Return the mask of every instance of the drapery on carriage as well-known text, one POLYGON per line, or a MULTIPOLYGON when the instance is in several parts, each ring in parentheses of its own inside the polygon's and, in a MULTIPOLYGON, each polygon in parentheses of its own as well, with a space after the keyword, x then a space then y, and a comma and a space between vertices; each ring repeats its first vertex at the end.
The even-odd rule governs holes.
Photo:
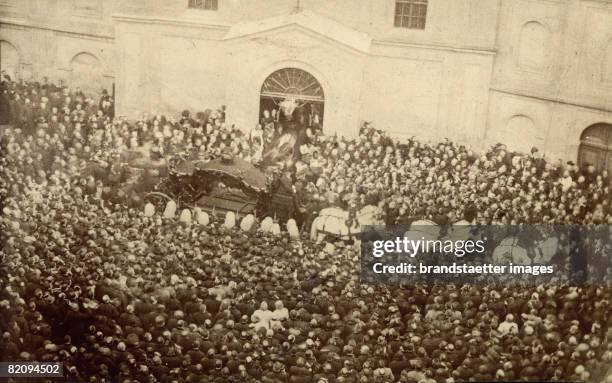
POLYGON ((268 210, 269 199, 269 182, 264 173, 247 161, 229 156, 225 156, 210 161, 182 159, 169 168, 169 177, 163 180, 158 187, 158 191, 168 195, 180 204, 200 207, 210 212, 223 213, 230 211, 243 215, 252 213, 263 214, 268 210))

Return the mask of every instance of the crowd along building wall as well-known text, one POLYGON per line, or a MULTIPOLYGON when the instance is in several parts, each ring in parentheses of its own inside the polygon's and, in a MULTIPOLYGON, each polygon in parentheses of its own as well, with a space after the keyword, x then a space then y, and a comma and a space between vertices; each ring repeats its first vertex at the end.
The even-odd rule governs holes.
MULTIPOLYGON (((608 1, 584 0, 502 0, 498 26, 494 72, 490 86, 491 100, 488 110, 487 141, 505 140, 509 145, 528 151, 531 146, 536 146, 550 157, 577 161, 582 131, 597 123, 612 123, 612 3, 608 1)), ((612 159, 608 158, 608 169, 612 170, 612 159)))
POLYGON ((360 1, 358 6, 349 1, 301 1, 299 10, 295 1, 273 0, 263 7, 238 1, 219 1, 217 10, 195 10, 185 6, 185 1, 174 1, 114 15, 118 51, 119 104, 125 113, 144 111, 176 112, 181 106, 194 110, 226 104, 228 122, 248 130, 259 120, 259 92, 266 77, 280 68, 298 68, 309 72, 321 83, 325 93, 325 109, 324 128, 327 133, 355 136, 362 121, 369 121, 399 137, 415 136, 435 140, 447 137, 467 142, 480 142, 485 135, 490 80, 495 49, 494 42, 498 6, 496 1, 484 1, 477 10, 475 1, 431 1, 426 28, 422 30, 393 27, 395 2, 360 1))
POLYGON ((2 54, 5 50, 0 51, 1 64, 13 77, 27 79, 41 79, 46 76, 50 81, 82 86, 85 91, 99 93, 104 87, 110 91, 115 77, 115 52, 114 29, 111 17, 114 1, 102 2, 89 0, 83 1, 34 0, 30 1, 14 0, 1 0, 0 5, 0 39, 3 47, 8 46, 15 49, 16 55, 9 57, 2 54))
POLYGON ((71 86, 91 84, 99 88, 116 84, 117 111, 133 118, 143 113, 177 113, 184 109, 195 111, 226 105, 228 122, 249 131, 259 119, 259 94, 263 81, 276 70, 288 67, 305 70, 318 80, 325 94, 324 131, 355 137, 361 121, 368 121, 400 138, 415 136, 423 140, 454 139, 481 149, 500 141, 517 150, 529 150, 536 145, 551 159, 577 160, 582 132, 592 124, 612 122, 612 3, 603 0, 268 0, 264 3, 239 0, 142 0, 118 1, 70 0, 0 0, 0 37, 5 51, 3 67, 18 67, 19 76, 26 78, 48 76, 50 80, 62 79, 71 86), (400 5, 423 11, 422 17, 401 17, 400 5))

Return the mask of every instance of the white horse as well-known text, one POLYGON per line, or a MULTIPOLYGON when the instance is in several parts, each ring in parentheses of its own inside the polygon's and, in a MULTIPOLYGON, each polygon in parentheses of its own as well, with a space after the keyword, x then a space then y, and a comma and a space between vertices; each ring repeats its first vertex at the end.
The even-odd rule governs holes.
POLYGON ((404 237, 410 240, 435 240, 439 239, 441 227, 434 222, 429 220, 424 219, 422 220, 416 220, 411 223, 409 231, 405 232, 404 237))
POLYGON ((520 265, 543 264, 550 263, 553 256, 557 253, 559 245, 559 239, 557 234, 553 233, 544 233, 545 239, 534 241, 532 250, 522 245, 518 236, 512 236, 502 239, 498 246, 493 251, 492 259, 495 263, 500 264, 511 262, 520 265))
MULTIPOLYGON (((550 263, 551 259, 558 252, 559 240, 558 235, 552 232, 544 233, 544 239, 534 243, 534 249, 529 249, 520 244, 520 238, 515 235, 503 238, 493 251, 492 256, 492 260, 494 264, 506 264, 509 262, 519 265, 544 264, 550 263)), ((405 237, 410 240, 435 240, 439 239, 452 241, 474 239, 473 230, 475 226, 465 221, 461 221, 454 224, 449 228, 443 238, 440 238, 442 228, 432 221, 428 220, 418 220, 411 223, 410 230, 405 233, 405 237)))
POLYGON ((344 239, 348 239, 356 236, 361 233, 361 227, 366 225, 373 226, 383 225, 384 223, 381 218, 382 214, 382 210, 376 206, 368 205, 361 209, 355 216, 353 222, 349 222, 350 216, 349 212, 338 207, 331 207, 322 209, 312 223, 310 235, 311 239, 319 242, 323 240, 326 235, 332 235, 344 239))

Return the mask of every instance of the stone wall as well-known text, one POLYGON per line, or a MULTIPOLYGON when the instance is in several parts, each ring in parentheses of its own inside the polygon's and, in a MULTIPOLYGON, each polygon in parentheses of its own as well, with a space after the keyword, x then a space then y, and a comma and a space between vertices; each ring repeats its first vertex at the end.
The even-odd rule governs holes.
POLYGON ((481 148, 502 141, 511 148, 527 150, 536 145, 550 157, 576 160, 581 132, 593 123, 612 122, 612 2, 604 0, 430 0, 425 30, 413 30, 393 27, 394 0, 302 0, 302 12, 294 13, 297 0, 270 0, 265 3, 219 0, 219 10, 188 9, 186 0, 0 0, 0 39, 3 68, 25 79, 45 77, 95 91, 117 85, 117 112, 134 117, 144 112, 175 114, 186 108, 195 111, 227 105, 227 119, 248 131, 258 120, 260 87, 267 76, 279 68, 296 67, 308 71, 322 84, 325 94, 325 132, 354 136, 361 121, 369 121, 399 137, 415 136, 423 140, 440 140, 446 137, 481 148))

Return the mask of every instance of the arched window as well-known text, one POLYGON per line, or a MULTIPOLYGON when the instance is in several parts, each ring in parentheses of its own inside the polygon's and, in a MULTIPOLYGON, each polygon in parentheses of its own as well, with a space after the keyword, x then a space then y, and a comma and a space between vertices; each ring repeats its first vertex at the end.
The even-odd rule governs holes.
POLYGON ((3 72, 14 80, 17 78, 19 72, 20 60, 19 54, 17 50, 13 45, 6 41, 0 39, 0 67, 3 72))
POLYGON ((274 111, 280 112, 280 103, 287 99, 291 99, 296 101, 296 108, 294 111, 300 124, 307 126, 316 126, 322 129, 323 123, 324 104, 325 98, 324 91, 321 85, 317 79, 309 73, 299 68, 284 68, 274 72, 267 77, 263 83, 260 94, 260 118, 266 118, 265 114, 274 111))
POLYGON ((521 68, 534 71, 543 71, 547 68, 550 52, 550 33, 544 25, 536 21, 530 21, 523 25, 520 35, 518 54, 518 63, 521 68))
POLYGON ((316 78, 306 71, 296 68, 286 68, 273 72, 264 82, 261 91, 261 96, 276 97, 280 97, 285 98, 289 96, 302 100, 317 101, 324 102, 324 93, 320 84, 316 78))
POLYGON ((103 75, 102 66, 99 59, 91 53, 85 52, 81 52, 73 57, 70 63, 71 73, 71 85, 76 88, 77 86, 87 93, 98 94, 103 86, 103 75))
POLYGON ((501 137, 498 138, 500 142, 503 142, 516 149, 527 152, 533 147, 543 147, 544 141, 541 128, 539 130, 535 121, 529 116, 521 114, 518 114, 511 117, 508 121, 504 129, 500 131, 501 137))
POLYGON ((612 124, 604 123, 598 123, 591 126, 584 130, 581 136, 581 141, 578 158, 579 163, 581 167, 592 165, 599 171, 606 169, 612 174, 612 124))

